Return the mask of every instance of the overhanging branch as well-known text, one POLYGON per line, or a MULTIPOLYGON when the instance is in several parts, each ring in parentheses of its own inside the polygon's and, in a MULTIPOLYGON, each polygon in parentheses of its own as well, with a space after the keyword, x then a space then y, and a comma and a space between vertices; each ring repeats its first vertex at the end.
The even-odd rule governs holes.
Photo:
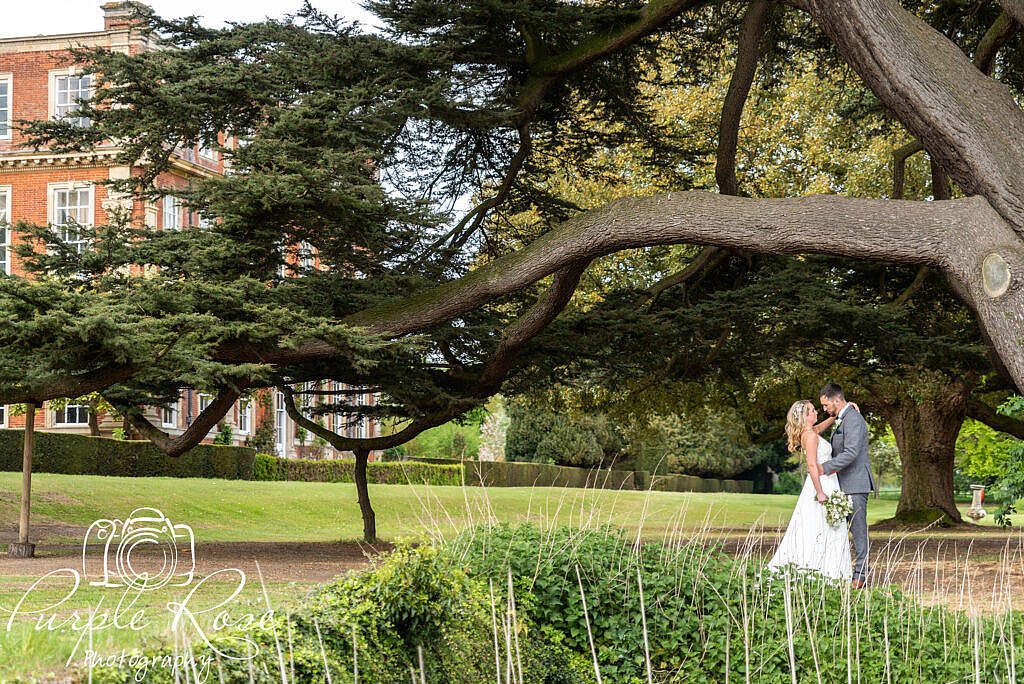
POLYGON ((1019 25, 1024 26, 1024 0, 999 0, 999 3, 1007 14, 1015 20, 1019 25))
MULTIPOLYGON (((908 264, 945 265, 944 237, 959 229, 967 232, 980 221, 999 219, 984 200, 976 197, 940 202, 897 201, 818 195, 786 199, 759 199, 732 197, 698 191, 692 191, 639 198, 619 198, 600 208, 576 216, 515 253, 497 259, 460 278, 413 297, 367 310, 346 318, 345 322, 383 336, 397 336, 416 332, 457 317, 493 299, 511 294, 582 258, 594 258, 625 249, 664 244, 700 244, 778 254, 820 253, 908 264)), ((311 343, 289 353, 313 356, 331 352, 325 345, 311 343)))
POLYGON ((300 426, 323 439, 340 451, 380 450, 406 443, 422 432, 454 419, 499 390, 501 385, 522 349, 554 320, 569 302, 589 261, 580 259, 556 273, 548 290, 529 310, 506 329, 494 353, 477 373, 477 378, 466 394, 466 398, 413 421, 399 432, 374 438, 350 438, 339 434, 305 416, 296 405, 292 388, 284 384, 280 388, 285 398, 286 413, 300 426))
POLYGON ((0 404, 23 403, 30 401, 39 405, 48 400, 60 398, 73 398, 99 391, 130 378, 145 367, 141 364, 110 365, 87 373, 54 378, 29 388, 12 388, 0 390, 0 404))
POLYGON ((217 396, 196 418, 181 435, 173 436, 156 427, 144 415, 140 408, 133 406, 124 406, 111 402, 128 420, 130 424, 168 456, 175 457, 182 455, 201 442, 208 434, 226 415, 240 395, 241 391, 238 387, 223 388, 217 396))
POLYGON ((1024 439, 1024 422, 999 413, 990 406, 981 401, 972 399, 967 402, 967 415, 973 419, 983 423, 991 428, 1020 439, 1024 439))
POLYGON ((982 73, 958 46, 894 0, 806 0, 812 16, 867 85, 882 102, 924 146, 966 194, 982 194, 1017 232, 1024 235, 1024 115, 1007 86, 982 73))

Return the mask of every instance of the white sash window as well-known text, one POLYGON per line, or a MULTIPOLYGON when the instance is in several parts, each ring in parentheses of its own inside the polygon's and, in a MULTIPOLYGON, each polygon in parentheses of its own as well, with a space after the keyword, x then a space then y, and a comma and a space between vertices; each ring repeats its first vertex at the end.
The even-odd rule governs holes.
POLYGON ((89 239, 81 234, 80 227, 93 225, 93 186, 87 187, 58 187, 53 190, 53 207, 54 213, 53 224, 61 238, 68 244, 70 248, 80 253, 89 247, 89 239))
POLYGON ((12 124, 12 77, 8 74, 0 75, 0 139, 10 139, 12 135, 11 122, 12 124))
POLYGON ((4 274, 11 274, 11 253, 10 249, 11 232, 9 227, 10 219, 10 213, 11 193, 10 186, 2 186, 0 189, 0 268, 4 274))

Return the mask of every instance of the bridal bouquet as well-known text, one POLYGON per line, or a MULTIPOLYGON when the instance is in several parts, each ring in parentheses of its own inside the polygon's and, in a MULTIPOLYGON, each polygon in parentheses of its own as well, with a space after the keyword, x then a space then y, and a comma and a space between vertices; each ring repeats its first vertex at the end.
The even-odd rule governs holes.
POLYGON ((837 526, 846 521, 848 517, 853 511, 852 500, 847 494, 840 490, 829 495, 823 504, 825 508, 826 518, 828 522, 831 526, 837 526))

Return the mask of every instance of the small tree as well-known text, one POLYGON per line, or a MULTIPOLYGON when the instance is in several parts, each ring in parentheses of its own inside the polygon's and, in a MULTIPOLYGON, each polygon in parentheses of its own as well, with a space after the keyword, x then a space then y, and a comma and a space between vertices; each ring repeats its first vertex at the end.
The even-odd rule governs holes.
POLYGON ((225 421, 221 421, 218 425, 218 432, 213 441, 214 444, 223 445, 228 445, 232 444, 233 431, 231 425, 225 421))

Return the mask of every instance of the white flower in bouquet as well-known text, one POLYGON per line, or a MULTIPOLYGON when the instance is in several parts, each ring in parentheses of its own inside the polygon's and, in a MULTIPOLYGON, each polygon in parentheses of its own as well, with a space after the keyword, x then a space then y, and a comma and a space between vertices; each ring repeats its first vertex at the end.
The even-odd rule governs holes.
POLYGON ((829 495, 824 503, 827 521, 832 526, 837 526, 845 522, 853 510, 852 499, 844 492, 840 490, 829 495))

